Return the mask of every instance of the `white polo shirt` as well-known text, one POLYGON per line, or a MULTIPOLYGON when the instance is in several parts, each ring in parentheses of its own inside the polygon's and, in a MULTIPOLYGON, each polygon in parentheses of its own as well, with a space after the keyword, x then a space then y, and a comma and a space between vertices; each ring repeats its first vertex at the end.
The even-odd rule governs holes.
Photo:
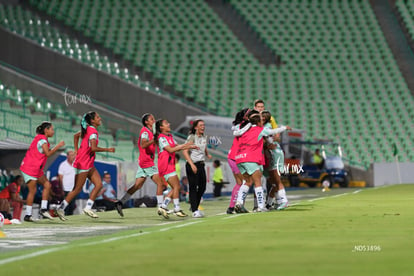
POLYGON ((63 162, 62 162, 59 167, 58 170, 58 174, 63 176, 62 180, 63 188, 65 192, 69 192, 73 190, 75 179, 75 169, 72 165, 71 166, 67 160, 63 162))

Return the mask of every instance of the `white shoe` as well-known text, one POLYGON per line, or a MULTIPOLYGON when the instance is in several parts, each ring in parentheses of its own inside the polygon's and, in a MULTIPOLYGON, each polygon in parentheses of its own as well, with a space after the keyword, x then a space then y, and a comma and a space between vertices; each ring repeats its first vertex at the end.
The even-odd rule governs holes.
POLYGON ((99 218, 99 216, 94 212, 90 209, 88 209, 84 208, 83 210, 84 214, 85 214, 91 217, 92 218, 99 218))
POLYGON ((17 219, 12 219, 11 222, 13 224, 18 224, 18 225, 23 223, 19 220, 17 219))
POLYGON ((192 216, 194 217, 192 218, 201 218, 205 216, 198 210, 194 212, 193 212, 192 216))
POLYGON ((169 219, 169 210, 160 206, 158 209, 158 214, 159 216, 163 216, 165 219, 169 219))
POLYGON ((46 219, 53 220, 54 218, 52 217, 47 209, 41 209, 39 213, 41 217, 46 219))
POLYGON ((57 208, 55 211, 58 216, 62 221, 66 221, 68 219, 66 218, 65 218, 64 214, 64 210, 61 208, 57 208))

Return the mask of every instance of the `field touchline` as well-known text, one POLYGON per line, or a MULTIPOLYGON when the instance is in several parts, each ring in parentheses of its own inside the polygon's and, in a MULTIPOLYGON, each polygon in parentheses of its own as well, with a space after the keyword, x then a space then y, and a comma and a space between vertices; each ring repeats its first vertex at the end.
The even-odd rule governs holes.
POLYGON ((162 228, 159 230, 154 229, 154 230, 146 232, 141 232, 128 235, 124 236, 113 237, 97 241, 84 243, 85 244, 68 245, 42 250, 36 252, 18 256, 7 258, 0 261, 0 266, 6 264, 39 256, 54 252, 60 251, 71 248, 84 247, 107 243, 124 239, 141 236, 148 234, 151 234, 158 231, 166 231, 175 228, 180 228, 195 224, 202 222, 201 220, 199 221, 195 221, 177 225, 172 227, 162 228))

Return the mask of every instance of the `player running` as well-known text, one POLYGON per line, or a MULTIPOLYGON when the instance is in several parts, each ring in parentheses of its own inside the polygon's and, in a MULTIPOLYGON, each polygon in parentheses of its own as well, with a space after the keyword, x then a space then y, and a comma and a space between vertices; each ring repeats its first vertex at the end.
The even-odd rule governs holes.
POLYGON ((85 214, 93 218, 98 218, 98 215, 92 211, 92 207, 99 191, 102 189, 102 182, 100 174, 94 166, 96 152, 115 152, 115 148, 104 148, 98 147, 99 139, 99 135, 97 129, 101 124, 102 122, 101 118, 97 112, 92 111, 84 114, 81 123, 81 130, 74 135, 74 144, 76 156, 73 165, 76 171, 75 180, 75 185, 72 191, 67 195, 65 199, 56 211, 61 220, 67 220, 64 216, 64 210, 73 199, 81 192, 86 179, 89 179, 95 186, 91 192, 85 208, 82 210, 85 214), (81 144, 78 150, 79 138, 81 138, 81 144))
POLYGON ((160 208, 164 199, 163 197, 164 183, 162 179, 159 175, 157 166, 154 164, 155 152, 155 144, 154 135, 152 131, 155 120, 153 115, 149 113, 145 113, 142 117, 142 122, 143 126, 140 132, 138 143, 139 152, 138 167, 135 184, 131 187, 130 187, 121 200, 116 202, 116 207, 120 215, 123 216, 122 207, 131 197, 137 190, 141 189, 148 176, 156 183, 157 187, 156 197, 158 204, 158 215, 161 215, 165 218, 169 218, 168 213, 162 208, 160 208))
POLYGON ((52 220, 53 218, 49 213, 47 209, 48 207, 48 202, 51 186, 43 171, 48 157, 54 154, 57 150, 65 145, 64 141, 59 142, 53 149, 50 149, 50 145, 47 138, 53 137, 54 133, 53 125, 49 122, 44 122, 36 128, 36 135, 25 155, 20 167, 24 180, 28 187, 29 191, 26 201, 26 213, 23 221, 33 222, 32 213, 32 207, 34 198, 36 191, 36 184, 40 183, 43 187, 40 215, 44 218, 52 220))

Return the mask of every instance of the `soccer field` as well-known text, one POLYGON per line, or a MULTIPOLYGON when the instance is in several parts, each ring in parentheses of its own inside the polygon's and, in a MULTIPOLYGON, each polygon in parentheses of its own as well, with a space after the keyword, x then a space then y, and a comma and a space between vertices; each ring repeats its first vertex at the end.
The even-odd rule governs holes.
MULTIPOLYGON (((228 200, 207 201, 203 203, 207 217, 202 219, 172 217, 169 221, 159 218, 154 208, 125 209, 125 218, 119 218, 115 212, 100 213, 101 218, 93 220, 85 216, 73 216, 68 222, 52 221, 42 221, 32 224, 26 223, 20 226, 8 226, 3 229, 7 237, 0 240, 0 275, 128 275, 264 275, 275 274, 310 275, 412 275, 414 250, 414 185, 397 185, 378 188, 354 189, 336 189, 324 194, 319 189, 291 192, 293 205, 285 211, 234 215, 224 215, 228 200), (32 248, 19 249, 30 239, 32 248), (41 246, 35 245, 40 240, 46 242, 41 246)), ((252 202, 247 202, 247 207, 251 209, 252 202)))

